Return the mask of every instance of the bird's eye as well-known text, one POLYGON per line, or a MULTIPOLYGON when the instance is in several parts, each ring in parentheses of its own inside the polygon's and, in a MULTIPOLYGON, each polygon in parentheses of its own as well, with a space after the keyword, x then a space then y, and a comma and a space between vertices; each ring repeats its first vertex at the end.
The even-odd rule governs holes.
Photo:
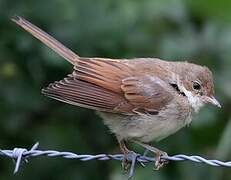
POLYGON ((201 86, 199 82, 195 81, 193 83, 193 89, 196 90, 200 90, 201 88, 201 86))

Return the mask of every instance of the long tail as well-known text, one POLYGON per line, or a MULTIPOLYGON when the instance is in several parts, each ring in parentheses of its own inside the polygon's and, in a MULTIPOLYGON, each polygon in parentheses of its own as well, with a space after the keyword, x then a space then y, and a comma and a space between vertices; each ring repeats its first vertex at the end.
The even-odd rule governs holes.
POLYGON ((25 30, 30 33, 35 37, 41 41, 49 47, 72 64, 75 65, 76 61, 79 57, 79 56, 72 51, 61 43, 45 32, 39 28, 23 18, 19 16, 17 16, 11 19, 13 21, 20 26, 25 30))

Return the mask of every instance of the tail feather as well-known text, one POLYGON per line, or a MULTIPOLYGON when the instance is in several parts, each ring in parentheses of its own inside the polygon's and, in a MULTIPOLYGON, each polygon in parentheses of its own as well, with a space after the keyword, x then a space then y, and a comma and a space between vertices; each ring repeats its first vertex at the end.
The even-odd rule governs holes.
POLYGON ((25 30, 31 34, 39 40, 45 44, 57 53, 68 61, 75 66, 76 60, 80 57, 72 51, 61 43, 55 39, 47 33, 42 30, 28 21, 23 18, 19 16, 17 16, 11 19, 13 21, 25 30))

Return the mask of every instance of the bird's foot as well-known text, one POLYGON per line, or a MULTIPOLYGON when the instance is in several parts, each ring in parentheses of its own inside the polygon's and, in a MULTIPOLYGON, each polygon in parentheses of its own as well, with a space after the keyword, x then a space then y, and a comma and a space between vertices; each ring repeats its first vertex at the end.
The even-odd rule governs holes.
POLYGON ((131 151, 124 153, 124 156, 122 160, 121 167, 122 165, 122 171, 123 169, 124 173, 128 172, 130 166, 130 162, 128 160, 128 156, 130 152, 131 151))
POLYGON ((138 155, 134 152, 130 150, 126 147, 126 145, 125 141, 121 140, 122 141, 118 141, 120 146, 121 151, 124 155, 123 159, 122 160, 122 168, 126 174, 129 170, 129 176, 130 178, 133 174, 134 169, 136 161, 138 155))
POLYGON ((145 148, 145 149, 154 153, 155 155, 155 159, 154 170, 158 170, 164 166, 164 165, 168 163, 169 162, 161 157, 167 157, 168 155, 167 153, 156 148, 147 144, 140 142, 136 141, 132 141, 140 145, 145 148))
POLYGON ((164 165, 168 163, 168 161, 167 160, 163 160, 162 157, 167 157, 168 155, 166 152, 158 150, 160 151, 156 152, 155 153, 155 159, 154 170, 158 170, 164 166, 164 165))
POLYGON ((124 152, 124 156, 122 162, 122 168, 126 174, 132 167, 133 169, 132 165, 133 167, 133 163, 135 163, 138 155, 133 151, 128 150, 125 154, 124 152))

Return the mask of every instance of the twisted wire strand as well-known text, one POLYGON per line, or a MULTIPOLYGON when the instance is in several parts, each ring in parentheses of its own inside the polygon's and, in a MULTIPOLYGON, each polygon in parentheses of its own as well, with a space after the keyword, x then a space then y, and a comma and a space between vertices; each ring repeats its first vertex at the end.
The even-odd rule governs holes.
MULTIPOLYGON (((15 162, 14 174, 17 173, 22 162, 28 162, 28 158, 40 156, 56 157, 60 157, 68 159, 75 159, 83 161, 97 160, 104 161, 109 160, 113 160, 122 161, 125 155, 121 154, 99 154, 95 155, 85 154, 84 155, 78 154, 71 152, 63 152, 52 150, 37 150, 39 144, 38 142, 29 150, 28 150, 24 148, 15 148, 12 150, 1 150, 0 148, 0 156, 5 156, 14 160, 15 162)), ((200 156, 194 155, 190 156, 182 154, 178 154, 180 155, 167 156, 163 156, 161 157, 161 161, 165 162, 166 161, 190 161, 198 163, 203 163, 211 166, 220 167, 231 167, 231 161, 227 161, 225 162, 214 159, 206 159, 200 156)), ((130 168, 129 175, 129 179, 133 176, 136 163, 140 163, 143 167, 146 163, 155 162, 156 159, 152 157, 149 157, 144 154, 144 155, 134 153, 128 155, 127 160, 132 163, 130 168)))

